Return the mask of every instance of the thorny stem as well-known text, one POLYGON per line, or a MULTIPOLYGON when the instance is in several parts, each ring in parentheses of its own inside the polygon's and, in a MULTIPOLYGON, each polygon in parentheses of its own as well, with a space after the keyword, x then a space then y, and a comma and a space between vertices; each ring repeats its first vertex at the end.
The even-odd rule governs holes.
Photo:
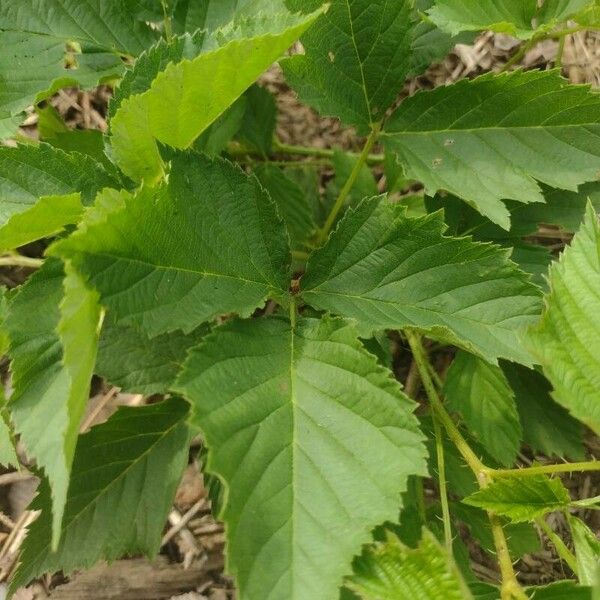
POLYGON ((545 520, 544 518, 540 518, 535 521, 544 532, 549 539, 554 545, 559 555, 568 565, 574 574, 578 576, 578 570, 576 558, 564 543, 562 539, 556 534, 545 520))
MULTIPOLYGON (((273 146, 273 153, 287 154, 301 156, 305 156, 332 160, 335 155, 335 151, 331 149, 327 149, 286 144, 275 139, 273 146)), ((383 163, 384 159, 384 156, 380 154, 368 154, 366 161, 366 164, 371 166, 383 163)), ((361 155, 356 153, 348 152, 347 155, 358 160, 361 155)))
POLYGON ((492 532, 502 579, 501 592, 501 596, 502 600, 527 600, 528 598, 516 578, 507 542, 500 520, 492 513, 488 512, 488 516, 491 524, 492 532))
POLYGON ((437 414, 433 413, 433 421, 437 460, 439 488, 441 505, 445 544, 447 550, 451 555, 452 551, 452 538, 451 519, 449 506, 445 467, 445 459, 443 441, 443 434, 441 425, 437 414))
POLYGON ((560 37, 555 62, 555 68, 562 69, 563 57, 565 46, 566 40, 566 36, 560 37))
POLYGON ((565 473, 589 471, 600 471, 600 461, 591 461, 576 463, 564 463, 551 465, 535 466, 526 468, 508 469, 490 469, 489 473, 491 477, 524 477, 541 474, 548 474, 565 473))
POLYGON ((165 36, 168 43, 172 38, 172 28, 171 19, 168 13, 168 0, 161 0, 161 3, 163 11, 163 18, 165 36))
POLYGON ((0 266, 17 267, 22 267, 35 269, 39 268, 43 265, 44 261, 43 259, 32 258, 24 256, 15 253, 2 256, 0 256, 0 266))
POLYGON ((363 167, 367 162, 370 152, 375 144, 379 135, 381 128, 381 123, 377 123, 372 126, 372 130, 358 159, 348 179, 342 188, 331 210, 323 227, 318 234, 318 241, 319 245, 325 241, 335 222, 339 213, 342 208, 359 176, 363 167))

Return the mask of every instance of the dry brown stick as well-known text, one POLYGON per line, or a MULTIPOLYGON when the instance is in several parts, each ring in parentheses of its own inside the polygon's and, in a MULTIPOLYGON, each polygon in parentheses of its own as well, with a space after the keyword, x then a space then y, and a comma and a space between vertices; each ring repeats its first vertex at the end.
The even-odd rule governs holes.
POLYGON ((169 530, 163 537, 161 543, 161 547, 168 543, 175 535, 181 531, 206 504, 205 499, 202 499, 197 502, 182 516, 178 517, 179 519, 169 530))
POLYGON ((90 413, 85 419, 80 428, 80 431, 83 432, 87 431, 101 411, 108 403, 121 389, 117 387, 112 387, 102 398, 94 409, 90 413))
POLYGON ((33 474, 23 469, 24 470, 12 472, 0 475, 0 486, 3 486, 30 479, 35 477, 33 474))

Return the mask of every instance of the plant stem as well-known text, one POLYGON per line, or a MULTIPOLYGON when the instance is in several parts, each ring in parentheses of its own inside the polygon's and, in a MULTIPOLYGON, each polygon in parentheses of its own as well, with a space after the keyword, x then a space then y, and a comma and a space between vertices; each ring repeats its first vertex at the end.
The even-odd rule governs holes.
POLYGON ((340 212, 360 174, 363 167, 366 163, 371 150, 376 142, 381 129, 381 123, 377 123, 372 126, 371 132, 360 155, 357 160, 348 179, 342 188, 331 210, 323 227, 318 235, 318 244, 321 245, 327 238, 340 212))
MULTIPOLYGON (((286 144, 275 140, 273 147, 273 152, 276 153, 287 154, 301 156, 306 156, 332 160, 335 155, 335 151, 331 149, 327 149, 294 145, 286 144)), ((366 161, 367 165, 375 165, 383 163, 384 159, 384 156, 379 154, 368 154, 366 161)), ((361 155, 353 152, 348 152, 347 155, 358 160, 361 155)))
POLYGON ((544 38, 540 37, 534 37, 527 42, 521 45, 519 49, 508 61, 502 68, 500 71, 502 73, 507 71, 516 64, 520 63, 527 53, 530 50, 540 41, 544 38))
POLYGON ((0 256, 0 266, 15 267, 22 267, 34 269, 40 268, 43 265, 44 261, 43 259, 39 259, 27 257, 14 253, 16 254, 11 254, 0 256))
POLYGON ((500 521, 497 516, 488 512, 488 514, 491 525, 497 556, 502 578, 501 596, 502 600, 527 600, 527 596, 521 587, 516 578, 511 559, 506 538, 500 521))
POLYGON ((303 262, 307 261, 310 255, 308 252, 301 251, 295 250, 296 251, 292 251, 292 255, 293 259, 299 261, 303 262))
POLYGON ((541 474, 569 473, 573 472, 594 471, 600 471, 600 461, 593 461, 574 463, 564 463, 552 465, 537 466, 525 468, 509 469, 489 469, 490 476, 495 477, 524 477, 541 474))
POLYGON ((436 413, 433 413, 433 421, 436 449, 439 487, 443 524, 445 544, 447 550, 451 555, 452 551, 452 538, 451 519, 449 507, 447 486, 445 468, 445 459, 443 441, 443 435, 442 428, 436 413))
POLYGON ((557 535, 543 518, 540 518, 535 521, 544 532, 549 539, 554 545, 561 559, 566 562, 575 575, 578 575, 578 570, 576 558, 564 543, 562 539, 557 535))
POLYGON ((565 46, 567 36, 560 37, 555 62, 555 68, 562 70, 562 62, 565 46))
POLYGON ((168 43, 172 38, 172 28, 171 19, 168 13, 168 3, 167 5, 168 0, 161 0, 161 3, 163 11, 163 18, 165 36, 168 43))

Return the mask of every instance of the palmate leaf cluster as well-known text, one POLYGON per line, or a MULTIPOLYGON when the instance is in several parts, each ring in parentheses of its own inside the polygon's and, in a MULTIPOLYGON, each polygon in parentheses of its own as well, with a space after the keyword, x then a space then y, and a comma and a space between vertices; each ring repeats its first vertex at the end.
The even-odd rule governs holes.
MULTIPOLYGON (((575 504, 560 481, 540 473, 511 476, 522 444, 550 456, 582 461, 584 426, 600 432, 600 185, 600 95, 588 87, 569 84, 556 70, 490 74, 398 100, 405 81, 473 32, 489 29, 536 41, 570 21, 595 28, 598 6, 588 0, 505 2, 426 0, 260 0, 256 1, 0 0, 0 137, 14 136, 28 106, 36 104, 41 142, 0 147, 0 252, 11 252, 31 242, 44 242, 44 264, 19 287, 2 294, 0 344, 11 361, 12 393, 0 408, 0 461, 16 466, 15 435, 43 480, 32 508, 42 513, 29 529, 12 589, 48 572, 89 567, 99 560, 159 551, 162 527, 188 455, 190 439, 199 434, 208 449, 206 468, 226 490, 220 514, 227 532, 227 565, 243 600, 327 600, 347 598, 500 598, 500 588, 477 581, 463 543, 455 536, 452 557, 441 544, 440 515, 447 529, 465 523, 484 551, 493 553, 498 534, 487 521, 486 510, 509 535, 508 549, 516 557, 539 547, 533 527, 550 512, 595 504, 575 504), (321 194, 318 168, 269 160, 286 148, 276 138, 277 101, 256 79, 280 58, 284 76, 304 103, 369 137, 362 154, 324 152, 336 172, 321 194), (478 480, 448 440, 437 439, 437 415, 407 396, 392 369, 389 331, 400 346, 423 335, 454 360, 437 387, 454 428, 494 469, 478 480), (107 81, 114 85, 106 134, 70 130, 43 100, 67 85, 90 87, 107 81), (79 432, 94 373, 123 390, 162 398, 143 407, 122 409, 84 435, 79 432), (529 239, 542 222, 576 235, 559 259, 529 239), (428 476, 452 493, 450 524, 444 503, 421 504, 418 481, 428 476), (406 200, 397 193, 408 179, 422 182, 424 195, 406 200), (369 165, 384 164, 385 179, 376 183, 369 165), (367 155, 377 141, 384 155, 367 155), (286 52, 299 39, 303 51, 286 52)), ((589 598, 598 581, 598 542, 583 521, 570 517, 577 558, 570 563, 580 580, 523 591, 534 598, 589 598)))

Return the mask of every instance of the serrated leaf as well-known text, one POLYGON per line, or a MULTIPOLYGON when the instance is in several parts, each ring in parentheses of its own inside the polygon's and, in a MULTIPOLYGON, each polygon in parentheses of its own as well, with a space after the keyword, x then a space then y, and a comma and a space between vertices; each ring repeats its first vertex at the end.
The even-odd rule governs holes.
POLYGON ((438 190, 445 190, 459 196, 495 223, 508 230, 510 225, 510 213, 502 200, 512 199, 522 203, 544 202, 542 191, 536 180, 557 188, 576 191, 579 184, 597 179, 600 168, 600 152, 596 138, 600 130, 600 94, 590 91, 588 86, 572 86, 555 71, 537 72, 516 71, 508 74, 489 74, 430 91, 420 92, 404 101, 390 118, 382 137, 387 150, 397 154, 409 177, 423 182, 428 193, 432 195, 438 190))
POLYGON ((0 147, 0 250, 8 250, 59 232, 65 225, 78 222, 82 212, 82 203, 88 206, 103 187, 120 187, 120 183, 91 158, 77 153, 68 154, 44 143, 37 146, 19 146, 15 148, 0 147))
POLYGON ((522 430, 517 411, 514 395, 501 369, 497 366, 492 365, 469 353, 459 352, 454 359, 447 374, 443 390, 448 402, 449 408, 462 416, 468 429, 483 445, 492 457, 505 466, 511 466, 516 458, 522 437, 522 430))
POLYGON ((228 544, 228 568, 235 577, 242 597, 247 600, 270 598, 324 600, 335 597, 344 575, 349 571, 352 557, 369 538, 372 527, 398 515, 400 496, 410 474, 425 474, 424 447, 413 411, 414 403, 404 395, 396 381, 361 345, 354 327, 341 320, 301 319, 293 331, 285 319, 273 318, 231 322, 216 330, 203 344, 193 351, 175 388, 193 403, 192 425, 201 429, 210 451, 207 467, 228 485, 227 504, 221 516, 226 523, 228 544))
POLYGON ((568 412, 551 398, 551 385, 541 374, 536 371, 519 365, 504 363, 502 368, 513 390, 523 430, 524 441, 535 451, 550 456, 557 456, 561 458, 569 458, 576 461, 584 460, 585 455, 583 443, 583 429, 578 421, 571 417, 568 412))
POLYGON ((52 519, 53 545, 58 541, 80 421, 87 405, 96 352, 99 329, 100 312, 95 293, 88 290, 70 266, 66 265, 66 273, 59 261, 50 259, 24 285, 10 303, 6 326, 9 336, 14 390, 10 398, 9 407, 15 430, 29 455, 45 472, 52 486, 52 519))
POLYGON ((406 218, 403 207, 379 198, 364 201, 342 219, 326 245, 311 256, 301 283, 303 299, 314 307, 356 319, 367 329, 395 329, 411 327, 452 342, 493 362, 500 356, 528 364, 532 361, 519 342, 517 335, 520 329, 533 322, 541 309, 538 291, 507 257, 507 251, 491 245, 472 242, 469 238, 452 238, 443 236, 444 226, 441 213, 418 218, 406 218))
POLYGON ((550 250, 543 246, 515 241, 511 255, 511 259, 525 272, 531 275, 531 281, 538 285, 541 289, 546 290, 547 286, 547 277, 548 270, 553 260, 553 257, 550 250))
POLYGON ((490 30, 506 34, 523 39, 529 39, 540 30, 544 30, 568 19, 588 4, 590 0, 545 0, 544 4, 540 7, 537 0, 504 0, 500 2, 492 0, 437 0, 435 6, 428 11, 429 18, 440 28, 454 35, 462 31, 473 31, 490 30))
POLYGON ((192 144, 192 149, 197 152, 203 153, 209 156, 216 156, 222 153, 239 130, 242 124, 247 104, 246 98, 243 96, 239 98, 198 137, 192 144))
POLYGON ((80 437, 77 445, 59 547, 52 553, 49 543, 51 527, 49 486, 43 479, 40 492, 30 508, 43 511, 30 528, 20 554, 20 564, 11 582, 12 591, 46 572, 62 570, 67 574, 78 568, 89 568, 102 558, 111 561, 121 556, 138 554, 155 555, 159 548, 163 527, 188 456, 189 429, 184 422, 188 412, 188 404, 180 399, 172 399, 159 403, 141 407, 119 409, 106 423, 92 428, 90 432, 80 437))
POLYGON ((525 340, 542 366, 545 374, 553 386, 552 397, 574 416, 596 431, 600 431, 600 224, 593 208, 589 205, 584 222, 569 248, 564 251, 560 259, 552 265, 549 276, 550 290, 545 299, 546 307, 540 322, 528 332, 525 340))
POLYGON ((600 590, 600 541, 592 530, 581 520, 569 514, 569 523, 573 537, 578 570, 577 571, 578 578, 580 583, 600 590))
POLYGON ((284 226, 272 201, 254 177, 249 177, 237 167, 221 159, 211 159, 198 155, 179 155, 173 159, 168 185, 152 189, 145 188, 134 197, 126 198, 122 208, 111 212, 102 219, 56 245, 54 252, 69 258, 90 284, 100 293, 101 301, 111 311, 118 324, 136 326, 151 337, 180 329, 187 334, 218 315, 233 312, 247 317, 270 296, 285 297, 289 286, 291 258, 284 226))
POLYGON ((455 564, 436 539, 429 531, 425 530, 418 547, 414 549, 405 546, 390 532, 386 542, 368 546, 361 557, 354 562, 354 575, 349 578, 347 585, 364 600, 472 600, 472 596, 455 564))
POLYGON ((559 478, 551 479, 543 475, 525 475, 518 477, 504 477, 496 479, 486 487, 476 492, 462 501, 468 505, 488 510, 505 517, 516 523, 531 521, 548 513, 567 508, 570 503, 570 496, 559 478))
POLYGON ((246 108, 245 113, 240 130, 237 135, 240 140, 254 148, 265 157, 271 152, 272 148, 276 125, 277 108, 274 96, 266 89, 255 84, 248 89, 244 96, 246 100, 246 108))
POLYGON ((268 191, 286 225, 290 238, 293 247, 297 247, 309 239, 316 229, 312 216, 311 208, 305 195, 301 188, 280 169, 266 164, 255 169, 255 174, 263 187, 268 191))
POLYGON ((18 469, 20 465, 16 451, 12 433, 10 426, 10 419, 6 410, 6 400, 3 386, 0 390, 0 464, 4 467, 13 467, 18 469))
POLYGON ((207 328, 202 327, 187 335, 177 331, 150 339, 147 335, 133 327, 119 326, 111 322, 109 314, 100 337, 95 373, 117 386, 124 392, 148 395, 167 392, 181 369, 191 347, 196 346, 207 332, 207 328))
POLYGON ((113 158, 125 173, 133 179, 154 182, 165 173, 157 142, 179 149, 187 148, 213 122, 312 24, 322 11, 306 16, 298 16, 283 13, 264 16, 237 24, 217 33, 203 45, 203 52, 194 59, 169 64, 152 82, 149 89, 140 94, 133 95, 122 101, 112 120, 111 126, 113 158))
MULTIPOLYGON (((338 116, 345 124, 356 126, 360 133, 364 133, 375 123, 380 121, 401 90, 411 66, 412 16, 412 1, 400 0, 391 3, 384 0, 332 0, 329 10, 301 40, 306 53, 290 58, 282 63, 286 79, 298 93, 300 99, 314 108, 324 116, 338 116)), ((303 1, 295 0, 293 5, 303 9, 303 1)))

